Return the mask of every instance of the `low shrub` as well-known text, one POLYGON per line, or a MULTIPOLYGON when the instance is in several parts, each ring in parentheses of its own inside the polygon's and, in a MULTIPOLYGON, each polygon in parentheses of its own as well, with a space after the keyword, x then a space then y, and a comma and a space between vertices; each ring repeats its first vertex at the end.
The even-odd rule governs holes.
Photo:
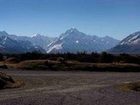
POLYGON ((23 81, 15 80, 10 76, 4 73, 0 72, 0 89, 11 88, 16 88, 21 86, 25 83, 23 81))
POLYGON ((129 90, 136 91, 140 91, 140 82, 133 82, 135 83, 131 82, 133 83, 127 83, 120 86, 120 89, 124 91, 131 91, 129 90))

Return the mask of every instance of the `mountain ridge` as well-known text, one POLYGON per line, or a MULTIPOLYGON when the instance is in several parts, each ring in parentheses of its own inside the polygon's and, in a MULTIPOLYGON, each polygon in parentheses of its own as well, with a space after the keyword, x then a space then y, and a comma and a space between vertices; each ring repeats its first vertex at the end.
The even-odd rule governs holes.
MULTIPOLYGON (((63 33, 57 38, 52 38, 44 35, 36 34, 35 35, 30 37, 28 36, 19 36, 11 34, 6 33, 8 32, 2 31, 0 32, 0 36, 9 36, 7 37, 21 44, 23 43, 26 46, 23 46, 20 48, 29 49, 28 46, 34 46, 34 48, 38 47, 40 49, 43 51, 43 50, 48 53, 61 53, 72 52, 70 53, 85 52, 89 53, 94 52, 100 52, 105 51, 115 46, 119 43, 119 40, 116 39, 109 36, 99 37, 95 35, 89 35, 79 31, 79 30, 75 28, 71 28, 67 30, 63 33)), ((4 46, 0 46, 1 50, 3 47, 4 46)))
POLYGON ((140 31, 136 31, 138 32, 135 32, 129 35, 121 41, 118 45, 113 48, 109 50, 109 52, 114 53, 123 53, 136 54, 140 54, 140 31))
POLYGON ((34 46, 30 41, 22 40, 21 41, 12 39, 10 35, 7 33, 2 31, 1 33, 0 31, 0 50, 1 48, 0 52, 3 53, 23 53, 37 51, 44 53, 46 52, 42 49, 42 48, 38 46, 34 46))
POLYGON ((72 28, 66 31, 66 32, 61 34, 60 37, 48 46, 47 53, 64 53, 69 52, 73 53, 82 52, 98 52, 104 51, 111 48, 112 47, 116 45, 119 41, 115 39, 108 36, 103 37, 99 37, 94 35, 95 36, 84 34, 86 33, 81 32, 75 28, 72 28))

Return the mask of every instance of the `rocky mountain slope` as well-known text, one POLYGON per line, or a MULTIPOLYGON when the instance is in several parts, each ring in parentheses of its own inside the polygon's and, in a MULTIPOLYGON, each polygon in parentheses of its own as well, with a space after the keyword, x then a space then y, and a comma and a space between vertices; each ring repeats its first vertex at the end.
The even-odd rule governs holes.
POLYGON ((49 44, 47 49, 47 53, 56 53, 60 52, 58 53, 72 52, 70 53, 84 52, 84 51, 89 53, 92 52, 99 52, 104 51, 113 47, 119 43, 119 41, 108 36, 102 37, 88 35, 77 30, 78 29, 72 28, 68 30, 64 33, 60 35, 60 37, 53 42, 49 44))
POLYGON ((132 34, 131 34, 127 37, 123 39, 120 43, 109 51, 109 52, 114 53, 127 53, 136 54, 140 54, 140 31, 136 32, 132 34))

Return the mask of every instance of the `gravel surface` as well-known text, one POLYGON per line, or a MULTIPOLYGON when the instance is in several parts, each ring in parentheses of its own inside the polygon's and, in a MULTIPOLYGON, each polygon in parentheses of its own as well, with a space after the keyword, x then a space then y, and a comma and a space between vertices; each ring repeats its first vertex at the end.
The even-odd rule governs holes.
POLYGON ((0 71, 5 72, 9 74, 16 79, 21 79, 26 83, 24 87, 19 88, 15 89, 10 89, 0 90, 0 105, 140 105, 140 92, 131 91, 127 92, 124 92, 118 89, 117 86, 119 84, 128 82, 139 81, 140 79, 140 73, 127 73, 95 72, 63 72, 37 71, 31 71, 11 70, 0 70, 0 71))

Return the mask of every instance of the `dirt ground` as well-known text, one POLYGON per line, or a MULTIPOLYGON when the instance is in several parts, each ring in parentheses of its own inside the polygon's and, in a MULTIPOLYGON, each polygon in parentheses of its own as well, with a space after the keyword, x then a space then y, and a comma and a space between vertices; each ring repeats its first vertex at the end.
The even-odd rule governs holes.
POLYGON ((24 81, 26 85, 20 88, 10 89, 0 90, 0 105, 140 105, 140 92, 131 91, 127 92, 125 92, 116 87, 118 86, 117 85, 124 83, 136 81, 140 81, 140 73, 133 73, 101 72, 83 72, 77 71, 70 72, 66 71, 35 71, 13 70, 0 70, 1 71, 7 73, 16 79, 20 79, 24 81))

